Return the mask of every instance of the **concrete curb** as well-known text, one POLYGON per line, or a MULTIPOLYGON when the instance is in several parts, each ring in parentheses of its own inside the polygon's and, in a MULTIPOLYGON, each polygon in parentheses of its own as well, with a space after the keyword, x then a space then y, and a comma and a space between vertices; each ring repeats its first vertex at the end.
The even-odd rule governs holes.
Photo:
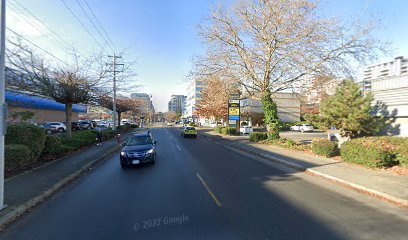
MULTIPOLYGON (((284 160, 264 154, 260 153, 244 148, 238 146, 234 144, 227 146, 234 148, 240 151, 243 151, 262 158, 276 162, 289 167, 300 171, 304 171, 305 173, 323 178, 331 181, 348 188, 356 191, 362 193, 378 198, 378 199, 392 203, 401 207, 408 208, 408 200, 404 199, 385 193, 376 190, 342 179, 317 171, 313 169, 307 168, 301 165, 297 164, 284 160)), ((200 133, 199 135, 203 136, 210 139, 216 140, 216 139, 204 134, 200 133)))
POLYGON ((121 149, 122 146, 119 143, 118 145, 109 150, 99 157, 90 162, 86 164, 80 169, 52 186, 51 188, 21 205, 17 207, 7 214, 0 219, 0 229, 3 230, 6 226, 14 221, 32 208, 52 195, 69 183, 77 178, 85 172, 92 166, 105 159, 111 155, 115 152, 121 149))

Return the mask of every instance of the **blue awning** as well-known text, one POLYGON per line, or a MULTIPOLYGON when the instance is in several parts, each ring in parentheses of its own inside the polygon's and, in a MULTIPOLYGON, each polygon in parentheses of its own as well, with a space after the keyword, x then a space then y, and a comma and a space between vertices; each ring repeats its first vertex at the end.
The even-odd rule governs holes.
MULTIPOLYGON (((50 110, 61 111, 65 111, 65 104, 59 103, 52 99, 38 96, 31 95, 27 93, 24 93, 16 91, 6 90, 5 97, 7 104, 16 107, 28 108, 39 109, 50 110)), ((87 106, 80 104, 74 104, 72 110, 73 112, 86 113, 87 111, 87 106)))

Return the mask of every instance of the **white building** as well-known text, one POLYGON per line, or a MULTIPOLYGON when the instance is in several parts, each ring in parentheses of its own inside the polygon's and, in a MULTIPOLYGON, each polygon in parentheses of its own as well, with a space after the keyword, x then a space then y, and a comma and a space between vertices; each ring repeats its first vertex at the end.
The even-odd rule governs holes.
MULTIPOLYGON (((278 115, 279 119, 283 122, 295 122, 300 121, 300 101, 299 94, 295 93, 283 92, 274 92, 271 96, 273 100, 277 105, 278 109, 278 115)), ((250 125, 254 124, 255 125, 262 121, 263 117, 263 108, 262 103, 258 100, 248 98, 241 100, 241 121, 248 121, 250 125)))
POLYGON ((187 94, 185 110, 183 114, 183 117, 189 119, 189 120, 198 119, 198 117, 195 112, 196 108, 196 106, 200 103, 201 99, 201 93, 203 89, 204 85, 203 81, 197 80, 195 79, 189 82, 187 89, 187 94))
POLYGON ((408 74, 406 73, 403 75, 395 76, 391 76, 379 79, 372 80, 371 85, 371 91, 374 96, 373 104, 379 101, 385 104, 388 113, 382 113, 395 119, 393 126, 398 130, 394 134, 402 136, 408 136, 408 74))
POLYGON ((408 59, 401 56, 400 57, 396 57, 393 61, 383 63, 370 66, 363 72, 363 78, 361 82, 363 89, 364 92, 368 92, 371 91, 372 84, 371 83, 373 80, 378 79, 408 74, 408 59))
POLYGON ((170 111, 175 112, 179 114, 183 114, 185 112, 186 100, 187 97, 183 95, 174 95, 174 93, 171 97, 170 101, 168 103, 168 111, 170 111))

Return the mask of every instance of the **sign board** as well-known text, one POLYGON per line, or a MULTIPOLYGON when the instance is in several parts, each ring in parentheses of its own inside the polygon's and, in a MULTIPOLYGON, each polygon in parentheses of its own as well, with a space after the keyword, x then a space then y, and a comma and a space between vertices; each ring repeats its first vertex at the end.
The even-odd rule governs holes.
POLYGON ((240 114, 240 108, 238 107, 229 107, 229 111, 228 112, 229 116, 239 116, 240 114))
POLYGON ((240 120, 240 116, 229 116, 229 120, 240 120))
POLYGON ((236 120, 229 120, 229 125, 235 125, 236 124, 236 120))

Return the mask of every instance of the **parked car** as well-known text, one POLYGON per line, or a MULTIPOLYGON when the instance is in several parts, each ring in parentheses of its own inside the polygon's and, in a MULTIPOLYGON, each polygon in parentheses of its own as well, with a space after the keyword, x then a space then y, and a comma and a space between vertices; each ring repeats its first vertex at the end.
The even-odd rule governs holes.
POLYGON ((62 133, 62 132, 66 131, 66 125, 64 123, 60 122, 48 122, 45 124, 51 125, 56 127, 58 132, 62 133))
POLYGON ((109 123, 106 121, 101 121, 98 123, 98 127, 104 128, 108 128, 109 127, 109 123))
POLYGON ((309 132, 311 132, 315 129, 314 128, 312 125, 308 124, 298 124, 293 126, 291 126, 290 129, 292 131, 309 132))
POLYGON ((128 166, 132 166, 150 162, 150 163, 154 164, 156 160, 156 151, 155 147, 156 141, 152 137, 150 132, 145 132, 138 134, 134 134, 123 144, 124 148, 121 150, 120 157, 120 164, 123 169, 128 166))
POLYGON ((240 134, 249 134, 253 132, 253 128, 248 126, 243 126, 241 127, 240 128, 240 134))
POLYGON ((48 124, 38 124, 40 125, 36 125, 42 128, 44 128, 46 134, 49 134, 58 132, 58 130, 56 126, 48 124))
POLYGON ((82 129, 92 129, 93 127, 93 125, 91 121, 89 120, 79 120, 78 122, 80 125, 82 129))
POLYGON ((169 126, 173 126, 173 123, 171 122, 167 122, 166 125, 169 126))
POLYGON ((197 130, 193 127, 188 126, 184 126, 181 131, 181 137, 182 135, 185 139, 185 137, 189 137, 190 136, 194 138, 197 138, 197 130))
MULTIPOLYGON (((82 129, 79 123, 77 122, 71 122, 71 130, 73 131, 77 131, 82 129)), ((64 121, 63 123, 66 125, 66 124, 64 121)))

